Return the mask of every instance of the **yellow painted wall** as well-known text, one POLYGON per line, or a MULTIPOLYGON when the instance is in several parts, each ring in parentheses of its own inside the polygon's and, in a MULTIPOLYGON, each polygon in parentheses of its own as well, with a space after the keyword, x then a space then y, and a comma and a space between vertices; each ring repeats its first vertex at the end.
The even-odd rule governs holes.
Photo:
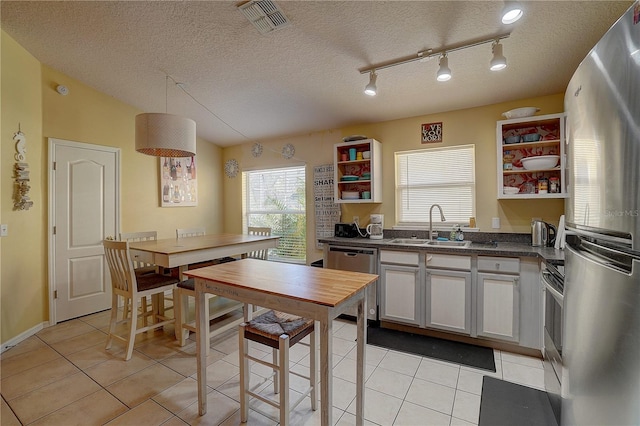
MULTIPOLYGON (((517 107, 534 106, 540 108, 539 115, 563 112, 563 94, 552 95, 499 104, 390 121, 356 126, 284 139, 261 141, 265 147, 263 155, 257 158, 251 156, 252 143, 224 148, 223 161, 234 158, 240 163, 241 170, 278 167, 298 162, 307 164, 307 258, 308 262, 321 258, 323 253, 315 249, 315 226, 311 179, 314 166, 333 162, 333 145, 341 141, 343 136, 362 134, 379 140, 382 144, 383 182, 383 202, 379 204, 342 204, 342 221, 350 221, 355 214, 360 217, 361 225, 367 225, 371 213, 381 213, 385 215, 385 229, 395 225, 394 152, 434 147, 475 144, 476 166, 476 214, 478 227, 484 232, 529 233, 531 217, 540 217, 549 222, 557 224, 559 217, 564 211, 564 199, 526 200, 497 200, 496 122, 505 118, 500 113, 517 107), (421 123, 443 122, 443 143, 423 145, 420 140, 421 123), (280 153, 286 143, 292 143, 296 149, 295 160, 284 160, 280 153), (493 216, 501 218, 501 228, 497 230, 490 229, 493 216)), ((235 179, 224 177, 225 209, 225 229, 231 232, 242 232, 242 220, 241 179, 239 174, 235 179)))
POLYGON ((199 139, 197 145, 198 189, 198 207, 160 208, 159 162, 157 158, 137 153, 134 149, 134 118, 140 111, 59 72, 41 64, 3 32, 2 37, 2 133, 1 222, 9 224, 9 237, 0 239, 1 293, 1 339, 3 343, 48 321, 48 245, 47 220, 48 214, 47 173, 48 137, 121 148, 121 232, 157 230, 160 238, 173 238, 177 227, 204 226, 208 233, 224 232, 222 190, 222 151, 220 147, 199 139), (11 203, 14 144, 11 140, 19 121, 27 138, 27 158, 31 168, 33 208, 27 212, 13 212, 11 203), (69 88, 69 95, 61 96, 54 90, 59 83, 69 88))
POLYGON ((478 227, 484 232, 492 232, 491 219, 498 216, 501 220, 501 228, 495 232, 522 233, 530 232, 531 217, 540 217, 549 222, 557 224, 560 215, 564 213, 564 199, 528 200, 497 200, 497 187, 496 122, 503 119, 502 112, 525 106, 534 106, 540 108, 539 115, 563 112, 563 94, 547 96, 423 116, 365 125, 355 126, 341 129, 343 135, 363 134, 378 140, 382 143, 384 176, 383 185, 383 203, 377 207, 358 205, 345 205, 342 216, 349 219, 354 215, 359 215, 362 220, 372 213, 381 213, 385 215, 385 227, 389 228, 396 223, 395 201, 394 152, 436 147, 475 144, 476 188, 476 215, 478 227), (421 123, 443 122, 443 142, 435 144, 421 144, 420 137, 421 123))
MULTIPOLYGON (((341 140, 341 133, 335 129, 306 135, 282 139, 259 141, 263 146, 263 154, 255 158, 250 151, 254 142, 223 148, 223 162, 233 158, 238 162, 242 171, 281 167, 288 167, 306 164, 306 192, 307 220, 307 263, 322 258, 322 252, 315 249, 316 244, 313 187, 313 172, 315 166, 332 164, 333 160, 332 152, 334 143, 341 140), (282 147, 287 144, 292 144, 295 148, 295 156, 289 160, 282 157, 282 147)), ((243 233, 242 222, 242 177, 240 172, 235 178, 223 177, 224 189, 224 214, 225 220, 224 227, 227 232, 243 233)))
POLYGON ((47 311, 46 294, 45 244, 46 204, 45 174, 44 169, 46 153, 42 148, 42 122, 41 67, 38 61, 2 31, 0 36, 1 65, 0 160, 1 164, 0 197, 0 222, 8 225, 9 235, 0 239, 0 294, 1 338, 2 342, 42 323, 45 319, 47 311), (13 179, 15 144, 13 137, 20 127, 26 137, 27 147, 26 160, 29 165, 31 184, 30 196, 35 205, 27 211, 13 211, 13 179))

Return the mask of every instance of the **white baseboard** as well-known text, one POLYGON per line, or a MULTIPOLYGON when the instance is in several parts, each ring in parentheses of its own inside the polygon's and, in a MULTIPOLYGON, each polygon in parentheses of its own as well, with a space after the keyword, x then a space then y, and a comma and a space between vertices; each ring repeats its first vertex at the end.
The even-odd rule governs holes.
POLYGON ((27 330, 15 337, 6 342, 2 343, 0 347, 0 353, 2 353, 30 337, 34 335, 41 330, 49 326, 49 322, 45 321, 40 324, 35 326, 28 330, 27 330))

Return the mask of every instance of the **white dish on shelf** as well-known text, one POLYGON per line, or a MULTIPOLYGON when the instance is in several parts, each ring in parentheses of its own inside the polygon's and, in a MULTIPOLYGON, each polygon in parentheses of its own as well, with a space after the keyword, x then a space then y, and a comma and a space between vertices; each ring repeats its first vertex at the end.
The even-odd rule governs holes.
POLYGON ((508 119, 517 118, 521 118, 533 116, 537 112, 541 109, 534 107, 521 107, 523 108, 518 108, 502 113, 502 115, 508 119))
POLYGON ((343 191, 342 194, 342 199, 345 200, 350 200, 359 199, 360 197, 360 193, 356 191, 343 191))
POLYGON ((367 139, 367 137, 363 135, 352 135, 343 138, 343 142, 349 142, 363 140, 367 139))
POLYGON ((560 156, 558 155, 543 155, 541 156, 535 156, 523 158, 521 159, 523 167, 527 170, 540 170, 551 169, 557 166, 560 156))
POLYGON ((520 189, 517 187, 504 186, 503 189, 503 193, 509 195, 511 195, 519 193, 520 189))

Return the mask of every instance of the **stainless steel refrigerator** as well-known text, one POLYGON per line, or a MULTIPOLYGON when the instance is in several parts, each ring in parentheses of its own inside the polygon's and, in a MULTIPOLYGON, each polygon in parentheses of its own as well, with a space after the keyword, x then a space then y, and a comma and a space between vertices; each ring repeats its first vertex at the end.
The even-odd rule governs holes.
POLYGON ((596 45, 579 66, 571 80, 565 95, 568 137, 567 150, 569 196, 565 208, 568 238, 565 253, 565 273, 562 394, 561 425, 640 425, 640 3, 636 1, 596 45))

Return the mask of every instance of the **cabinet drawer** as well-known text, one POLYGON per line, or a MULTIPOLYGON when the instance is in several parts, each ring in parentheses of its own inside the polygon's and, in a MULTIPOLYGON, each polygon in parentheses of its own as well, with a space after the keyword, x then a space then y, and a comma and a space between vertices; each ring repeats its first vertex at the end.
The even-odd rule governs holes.
POLYGON ((519 258, 487 257, 489 256, 478 256, 478 271, 487 271, 505 273, 519 274, 519 266, 520 262, 519 258))
POLYGON ((466 256, 443 254, 438 254, 426 253, 426 268, 446 268, 450 269, 471 270, 471 256, 466 256))
POLYGON ((383 263, 406 264, 407 265, 419 265, 419 252, 408 252, 385 250, 380 250, 380 261, 383 263))

